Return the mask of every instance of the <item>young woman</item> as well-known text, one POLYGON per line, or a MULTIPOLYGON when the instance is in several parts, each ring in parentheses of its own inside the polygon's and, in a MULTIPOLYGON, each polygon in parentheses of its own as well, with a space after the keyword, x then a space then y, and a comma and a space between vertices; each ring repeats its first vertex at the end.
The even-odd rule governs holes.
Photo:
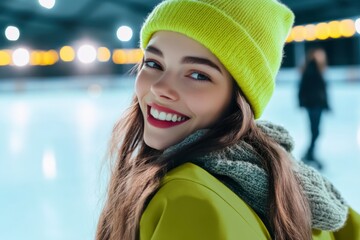
POLYGON ((275 78, 281 62, 283 45, 293 22, 293 15, 288 8, 274 0, 168 0, 159 4, 148 17, 141 30, 141 46, 144 51, 144 58, 139 67, 136 79, 135 95, 131 106, 114 128, 110 148, 110 155, 114 162, 105 205, 99 220, 96 238, 113 240, 152 239, 156 240, 235 239, 292 239, 301 240, 320 239, 333 239, 333 230, 343 229, 348 213, 348 207, 333 186, 314 170, 292 159, 291 152, 294 143, 285 129, 267 122, 254 121, 260 117, 273 92, 275 78))

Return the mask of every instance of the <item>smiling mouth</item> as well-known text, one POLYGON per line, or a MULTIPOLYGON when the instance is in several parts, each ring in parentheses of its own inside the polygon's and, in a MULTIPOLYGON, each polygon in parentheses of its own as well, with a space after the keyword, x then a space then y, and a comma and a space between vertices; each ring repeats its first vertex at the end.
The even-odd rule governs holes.
POLYGON ((186 116, 169 109, 153 104, 152 106, 148 105, 147 108, 148 115, 147 119, 150 124, 156 127, 163 128, 167 128, 171 127, 176 126, 185 122, 190 119, 190 118, 186 116))

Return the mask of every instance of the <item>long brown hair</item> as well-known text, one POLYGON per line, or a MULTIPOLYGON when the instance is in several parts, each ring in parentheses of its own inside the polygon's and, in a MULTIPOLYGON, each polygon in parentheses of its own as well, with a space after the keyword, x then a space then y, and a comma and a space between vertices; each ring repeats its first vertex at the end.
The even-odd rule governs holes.
POLYGON ((235 86, 232 112, 220 123, 212 127, 203 138, 167 158, 162 157, 161 152, 148 147, 143 140, 143 117, 136 97, 134 97, 132 104, 125 115, 114 127, 109 149, 109 156, 115 161, 108 186, 107 198, 98 223, 96 240, 133 240, 139 238, 139 223, 146 204, 159 188, 161 178, 171 169, 199 155, 235 144, 240 140, 248 142, 258 154, 269 179, 269 214, 270 231, 276 240, 311 240, 311 221, 309 204, 296 177, 293 173, 289 154, 278 144, 262 132, 256 125, 251 107, 243 96, 239 88, 235 86))

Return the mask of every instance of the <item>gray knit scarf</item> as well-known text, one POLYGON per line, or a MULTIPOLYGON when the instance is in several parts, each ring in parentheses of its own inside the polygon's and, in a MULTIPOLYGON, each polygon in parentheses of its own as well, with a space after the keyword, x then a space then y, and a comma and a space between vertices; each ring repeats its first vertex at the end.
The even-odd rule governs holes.
MULTIPOLYGON (((211 152, 190 161, 201 167, 216 177, 221 181, 253 208, 258 213, 260 217, 267 219, 268 208, 267 204, 268 190, 268 176, 264 169, 260 167, 260 161, 257 155, 247 143, 241 141, 237 144, 217 151, 211 152)), ((312 228, 317 229, 331 231, 335 231, 341 228, 347 220, 348 208, 340 194, 329 181, 313 168, 306 165, 299 161, 294 161, 294 172, 300 182, 309 202, 312 216, 312 228)), ((283 127, 264 121, 257 121, 257 126, 267 135, 281 145, 290 154, 294 146, 294 141, 287 131, 283 127)), ((200 139, 205 134, 207 130, 199 130, 188 137, 181 142, 165 150, 164 154, 171 154, 187 145, 192 143, 200 139)))

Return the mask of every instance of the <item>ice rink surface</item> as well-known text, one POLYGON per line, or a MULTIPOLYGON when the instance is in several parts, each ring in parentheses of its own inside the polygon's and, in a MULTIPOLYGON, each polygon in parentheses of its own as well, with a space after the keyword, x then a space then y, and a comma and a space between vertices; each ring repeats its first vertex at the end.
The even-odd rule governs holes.
MULTIPOLYGON (((32 83, 20 83, 16 85, 8 82, 0 83, 0 239, 9 240, 84 240, 93 239, 97 220, 105 187, 106 171, 103 160, 112 127, 130 101, 133 93, 133 82, 126 78, 114 77, 106 79, 100 77, 92 79, 90 85, 75 79, 40 80, 32 83)), ((329 92, 331 111, 323 115, 321 133, 318 143, 318 156, 325 166, 323 173, 340 191, 351 206, 360 212, 360 83, 335 83, 329 85, 329 92)), ((300 158, 307 146, 309 135, 306 112, 297 107, 296 83, 279 83, 273 97, 261 119, 273 121, 287 128, 296 141, 294 156, 300 158)))

